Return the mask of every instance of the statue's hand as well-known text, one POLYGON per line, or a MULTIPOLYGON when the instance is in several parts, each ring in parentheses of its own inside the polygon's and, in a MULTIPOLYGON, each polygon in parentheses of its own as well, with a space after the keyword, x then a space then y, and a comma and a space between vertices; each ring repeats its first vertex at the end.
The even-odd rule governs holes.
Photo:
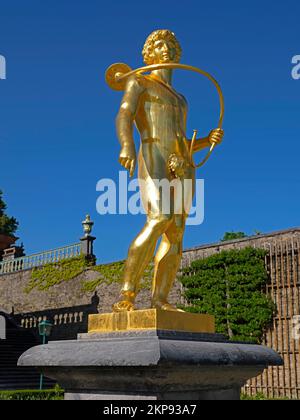
POLYGON ((129 171, 131 177, 133 176, 136 164, 136 153, 134 147, 129 148, 125 146, 121 148, 121 151, 119 157, 119 161, 122 166, 129 171))
POLYGON ((210 133, 208 137, 210 144, 219 144, 222 142, 224 134, 224 130, 220 128, 216 128, 218 129, 213 129, 210 133))

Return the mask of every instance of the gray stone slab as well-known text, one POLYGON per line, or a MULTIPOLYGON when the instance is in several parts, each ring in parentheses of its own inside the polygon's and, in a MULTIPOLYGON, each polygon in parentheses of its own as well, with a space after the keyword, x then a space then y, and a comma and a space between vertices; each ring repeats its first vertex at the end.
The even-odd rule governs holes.
POLYGON ((276 352, 269 348, 257 345, 226 342, 218 342, 195 340, 161 339, 157 336, 123 337, 114 338, 88 339, 51 342, 47 345, 33 347, 23 354, 19 361, 19 366, 150 366, 167 363, 206 365, 239 365, 250 366, 257 365, 264 366, 281 364, 281 358, 276 352))
POLYGON ((277 366, 283 364, 280 356, 270 348, 256 345, 230 342, 220 335, 190 334, 179 332, 167 332, 143 331, 145 332, 81 335, 78 340, 51 342, 47 345, 34 347, 23 354, 19 360, 19 366, 35 366, 47 376, 56 380, 67 391, 66 398, 81 399, 86 395, 86 399, 104 399, 104 395, 111 399, 139 399, 143 397, 158 399, 232 399, 236 399, 240 389, 249 378, 256 376, 269 366, 277 366))

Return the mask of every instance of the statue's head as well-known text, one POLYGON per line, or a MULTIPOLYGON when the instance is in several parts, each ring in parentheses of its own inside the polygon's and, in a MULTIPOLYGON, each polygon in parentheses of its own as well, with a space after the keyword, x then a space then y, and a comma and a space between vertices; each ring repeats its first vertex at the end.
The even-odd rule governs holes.
POLYGON ((165 63, 177 63, 180 61, 181 53, 181 48, 179 43, 175 36, 175 34, 169 30, 156 30, 149 35, 144 45, 142 53, 144 58, 144 61, 147 65, 165 63))

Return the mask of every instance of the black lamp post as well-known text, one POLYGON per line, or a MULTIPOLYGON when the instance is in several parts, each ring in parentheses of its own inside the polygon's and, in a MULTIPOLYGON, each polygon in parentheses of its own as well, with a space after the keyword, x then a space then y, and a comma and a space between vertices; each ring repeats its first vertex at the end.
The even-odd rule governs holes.
POLYGON ((86 260, 92 263, 92 265, 95 265, 96 261, 96 257, 93 253, 93 243, 96 238, 92 236, 91 237, 92 228, 94 224, 91 220, 90 216, 86 214, 86 218, 82 223, 83 228, 84 232, 84 237, 80 238, 81 242, 81 246, 82 254, 85 256, 86 260))
MULTIPOLYGON (((40 322, 38 326, 39 330, 39 334, 42 338, 42 342, 44 346, 47 342, 47 339, 50 335, 52 330, 53 324, 49 321, 45 320, 41 322, 40 322)), ((43 388, 43 374, 41 374, 40 377, 40 390, 44 389, 43 388)))

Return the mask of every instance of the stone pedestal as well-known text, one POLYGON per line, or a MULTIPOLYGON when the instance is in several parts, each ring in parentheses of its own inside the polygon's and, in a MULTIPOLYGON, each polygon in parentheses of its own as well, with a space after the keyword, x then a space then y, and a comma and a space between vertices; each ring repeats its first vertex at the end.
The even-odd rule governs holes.
POLYGON ((85 237, 80 238, 81 244, 81 249, 82 255, 84 255, 87 261, 88 261, 93 265, 97 264, 96 263, 96 256, 94 255, 93 246, 94 242, 96 238, 90 235, 83 236, 85 237))
POLYGON ((0 234, 0 261, 2 260, 2 256, 5 249, 10 248, 19 238, 12 236, 11 236, 0 234))
MULTIPOLYGON (((46 376, 55 380, 66 390, 65 399, 72 400, 90 399, 105 400, 238 400, 241 388, 247 380, 260 374, 266 367, 282 365, 282 359, 271 349, 262 346, 229 342, 221 335, 211 333, 189 332, 153 328, 146 329, 101 333, 97 332, 79 335, 78 340, 70 341, 51 342, 47 345, 34 347, 23 354, 19 360, 19 366, 35 366, 46 376)), ((95 326, 95 318, 91 325, 95 326)))

